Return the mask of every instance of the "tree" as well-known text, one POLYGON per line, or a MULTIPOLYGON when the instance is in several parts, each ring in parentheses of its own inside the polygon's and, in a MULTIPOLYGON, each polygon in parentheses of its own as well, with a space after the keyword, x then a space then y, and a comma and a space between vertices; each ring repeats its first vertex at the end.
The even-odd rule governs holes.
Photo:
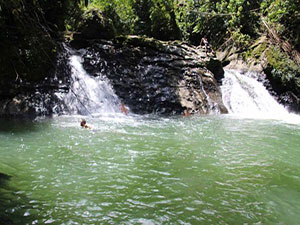
POLYGON ((65 29, 65 22, 68 16, 68 12, 74 3, 70 0, 36 1, 37 0, 11 0, 7 1, 1 0, 0 3, 1 14, 0 29, 0 43, 3 54, 0 55, 0 76, 15 80, 21 79, 26 80, 41 80, 51 72, 55 66, 55 60, 58 46, 56 40, 61 38, 61 34, 65 29))

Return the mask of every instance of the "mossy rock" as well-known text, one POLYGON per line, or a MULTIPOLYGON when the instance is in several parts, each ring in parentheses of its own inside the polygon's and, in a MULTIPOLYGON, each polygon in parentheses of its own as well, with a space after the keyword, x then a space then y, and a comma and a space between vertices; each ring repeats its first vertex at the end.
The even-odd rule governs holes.
POLYGON ((264 71, 265 72, 270 83, 273 89, 277 94, 280 102, 285 105, 292 111, 299 112, 300 110, 300 68, 294 61, 290 59, 288 55, 283 52, 276 46, 272 46, 266 50, 267 66, 264 71))

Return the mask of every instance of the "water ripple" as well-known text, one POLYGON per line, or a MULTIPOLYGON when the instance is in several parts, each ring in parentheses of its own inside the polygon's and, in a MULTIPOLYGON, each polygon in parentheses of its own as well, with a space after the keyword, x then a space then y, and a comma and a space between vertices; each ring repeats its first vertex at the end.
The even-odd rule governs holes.
POLYGON ((0 201, 6 204, 5 212, 25 224, 202 224, 234 224, 238 221, 242 224, 275 224, 279 222, 286 224, 296 224, 299 219, 300 201, 299 188, 300 184, 299 167, 300 153, 298 149, 300 137, 299 127, 268 121, 240 120, 235 118, 216 116, 193 116, 189 118, 176 117, 167 119, 138 117, 116 120, 89 118, 95 130, 82 130, 78 124, 79 117, 60 117, 39 125, 42 129, 28 133, 18 133, 1 136, 0 161, 0 171, 13 175, 5 192, 0 187, 0 201), (13 200, 7 204, 7 198, 13 200), (13 190, 10 195, 9 188, 13 190))

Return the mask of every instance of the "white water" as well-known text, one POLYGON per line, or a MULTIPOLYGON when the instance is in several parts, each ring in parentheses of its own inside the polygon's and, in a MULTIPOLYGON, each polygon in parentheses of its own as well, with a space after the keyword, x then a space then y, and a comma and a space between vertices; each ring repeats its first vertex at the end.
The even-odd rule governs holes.
POLYGON ((72 114, 79 114, 84 115, 99 114, 103 115, 119 113, 120 111, 120 100, 114 92, 107 78, 99 76, 95 77, 88 74, 84 69, 82 65, 82 57, 78 55, 72 55, 70 58, 70 63, 72 70, 72 84, 69 93, 65 96, 63 96, 63 100, 67 107, 67 111, 72 114))
MULTIPOLYGON (((248 73, 243 75, 237 71, 233 70, 226 70, 225 73, 221 88, 223 101, 230 115, 237 117, 263 119, 271 119, 282 120, 291 123, 300 123, 300 116, 290 113, 271 96, 262 83, 258 82, 255 78, 254 74, 248 73)), ((120 114, 120 100, 109 83, 108 79, 103 76, 94 77, 88 74, 84 69, 82 65, 82 58, 78 55, 72 55, 70 58, 70 64, 72 68, 72 85, 69 93, 60 96, 63 100, 67 108, 67 111, 72 114, 89 115, 101 115, 102 118, 111 118, 112 115, 120 114)), ((123 117, 118 115, 118 119, 123 117)))
POLYGON ((248 73, 243 75, 237 71, 233 70, 226 70, 221 88, 223 101, 228 110, 230 114, 234 114, 235 116, 251 118, 272 119, 276 119, 283 120, 294 123, 300 123, 300 117, 294 114, 290 113, 271 96, 262 83, 258 82, 254 77, 253 79, 253 74, 248 73))

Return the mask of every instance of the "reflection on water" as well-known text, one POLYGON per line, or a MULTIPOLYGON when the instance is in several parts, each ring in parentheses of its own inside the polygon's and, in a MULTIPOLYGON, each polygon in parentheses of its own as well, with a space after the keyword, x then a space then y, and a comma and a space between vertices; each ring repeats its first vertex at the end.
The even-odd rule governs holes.
POLYGON ((0 138, 0 172, 10 178, 0 184, 0 218, 8 224, 246 224, 297 224, 300 219, 300 188, 299 146, 300 128, 299 124, 287 124, 281 121, 267 120, 238 119, 228 116, 194 116, 187 118, 178 117, 170 118, 141 117, 135 116, 127 117, 121 114, 87 118, 88 123, 92 125, 92 130, 81 129, 79 125, 81 117, 71 116, 33 122, 21 122, 1 121, 0 138))

